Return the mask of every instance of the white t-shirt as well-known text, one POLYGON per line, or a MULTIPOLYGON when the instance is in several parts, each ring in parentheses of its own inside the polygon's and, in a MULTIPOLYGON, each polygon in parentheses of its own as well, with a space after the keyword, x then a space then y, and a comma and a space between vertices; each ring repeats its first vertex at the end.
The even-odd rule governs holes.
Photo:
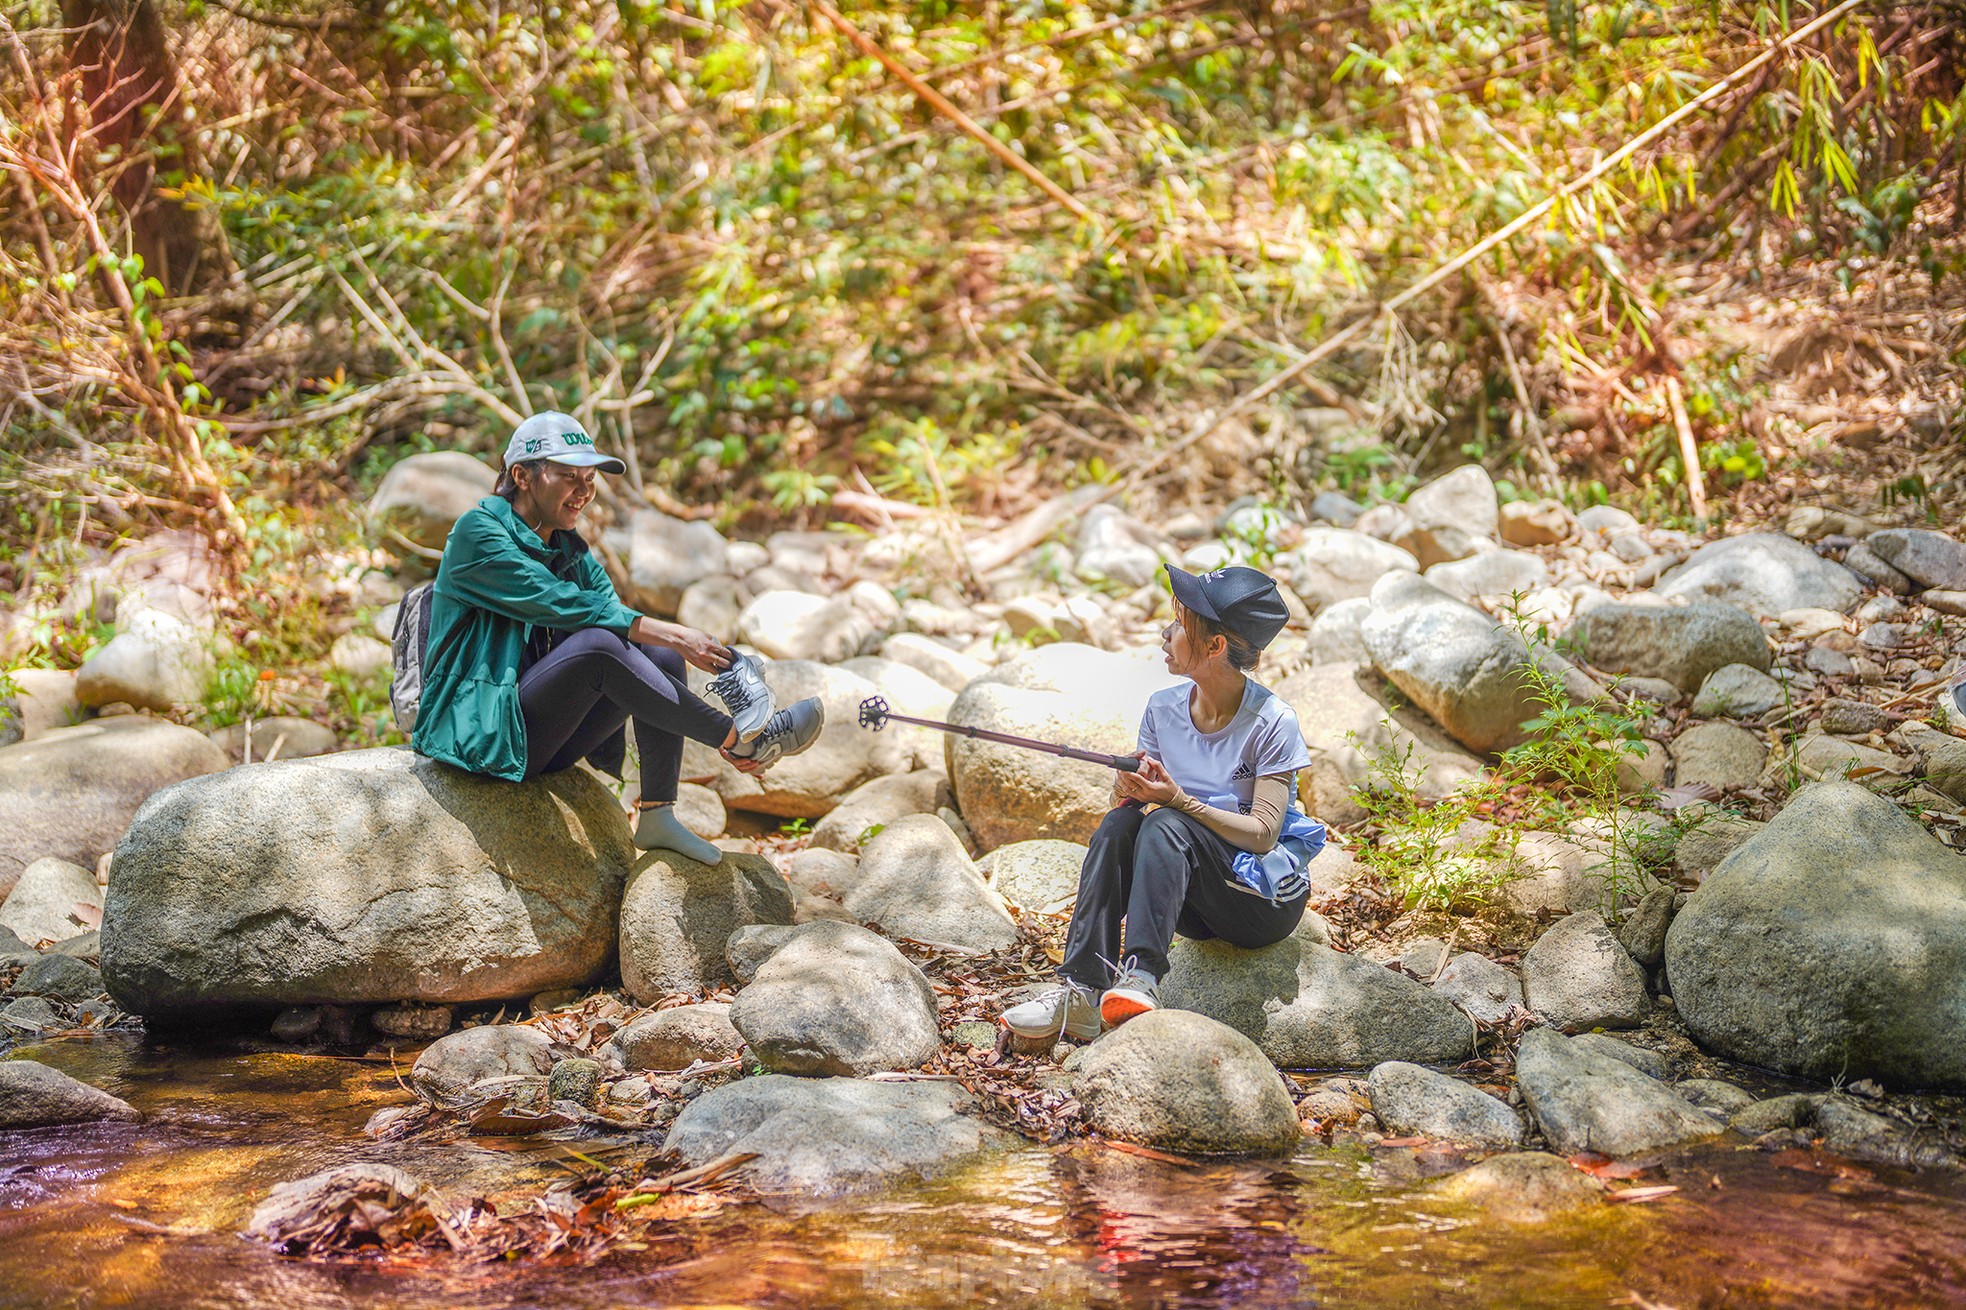
POLYGON ((1253 679, 1245 679, 1244 699, 1235 716, 1224 729, 1207 735, 1196 729, 1188 702, 1195 685, 1187 680, 1154 694, 1149 700, 1139 731, 1139 748, 1160 762, 1184 792, 1209 805, 1249 814, 1257 777, 1293 774, 1311 763, 1309 753, 1293 710, 1282 699, 1253 679))

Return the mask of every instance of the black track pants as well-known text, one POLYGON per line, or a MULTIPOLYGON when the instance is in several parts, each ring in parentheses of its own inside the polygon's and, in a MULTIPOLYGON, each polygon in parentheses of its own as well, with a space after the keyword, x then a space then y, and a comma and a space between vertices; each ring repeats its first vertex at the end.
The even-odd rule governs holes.
POLYGON ((676 797, 685 737, 719 748, 730 732, 732 720, 687 689, 685 661, 673 648, 640 646, 602 628, 575 631, 521 675, 518 686, 527 735, 527 778, 572 767, 632 719, 640 759, 642 800, 673 801, 676 797))
POLYGON ((1110 986, 1113 975, 1108 965, 1132 956, 1138 968, 1160 979, 1167 973, 1167 952, 1175 933, 1195 939, 1217 938, 1246 949, 1267 946, 1288 937, 1300 921, 1309 892, 1280 906, 1236 887, 1230 872, 1236 849, 1189 816, 1165 807, 1147 813, 1130 805, 1111 810, 1093 836, 1082 872, 1060 975, 1096 990, 1110 986))

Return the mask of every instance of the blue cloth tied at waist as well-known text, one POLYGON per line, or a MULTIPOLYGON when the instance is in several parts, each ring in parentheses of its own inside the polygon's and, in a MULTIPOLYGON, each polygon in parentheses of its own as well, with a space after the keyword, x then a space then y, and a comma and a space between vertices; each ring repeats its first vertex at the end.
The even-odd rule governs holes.
MULTIPOLYGON (((1299 899, 1309 891, 1305 869, 1327 844, 1327 830, 1324 824, 1299 812, 1293 804, 1285 813, 1277 842, 1269 851, 1262 854, 1239 850, 1231 865, 1233 879, 1252 892, 1276 904, 1299 899)), ((1241 799, 1230 795, 1207 799, 1206 804, 1234 812, 1240 809, 1241 799)))

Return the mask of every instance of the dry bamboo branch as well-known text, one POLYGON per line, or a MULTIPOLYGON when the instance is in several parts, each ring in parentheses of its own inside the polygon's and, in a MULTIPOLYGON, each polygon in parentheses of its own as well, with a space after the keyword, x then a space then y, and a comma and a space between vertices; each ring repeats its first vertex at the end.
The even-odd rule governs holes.
POLYGON ((883 48, 863 34, 823 0, 810 0, 813 9, 845 35, 868 56, 877 60, 919 97, 963 131, 1083 221, 1090 223, 1097 222, 1092 212, 1034 166, 991 135, 954 104, 889 55, 883 48))
POLYGON ((1668 373, 1663 381, 1684 467, 1693 513, 1696 519, 1705 520, 1707 513, 1707 496, 1697 448, 1684 403, 1682 390, 1677 377, 1668 373))

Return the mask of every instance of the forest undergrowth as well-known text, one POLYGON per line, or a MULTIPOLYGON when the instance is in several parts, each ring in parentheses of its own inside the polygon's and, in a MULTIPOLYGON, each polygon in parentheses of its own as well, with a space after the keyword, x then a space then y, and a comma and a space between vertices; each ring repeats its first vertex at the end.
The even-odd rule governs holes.
MULTIPOLYGON (((266 6, 242 0, 29 0, 1 24, 0 160, 9 194, 0 224, 0 585, 33 611, 116 541, 172 526, 212 534, 242 614, 275 593, 287 604, 275 645, 348 622, 351 599, 315 578, 321 558, 380 563, 356 512, 384 468, 408 452, 454 447, 492 458, 515 418, 550 405, 576 413, 631 470, 602 523, 643 502, 751 534, 779 525, 873 524, 901 503, 987 527, 1069 486, 1108 483, 1138 514, 1247 496, 1291 508, 1320 488, 1396 500, 1432 471, 1478 459, 1512 495, 1613 502, 1678 526, 1773 518, 1798 503, 1948 522, 1958 499, 1966 202, 1957 4, 1494 4, 1460 0, 845 5, 577 0, 559 7, 401 0, 266 6)), ((41 657, 86 653, 87 625, 42 622, 32 635, 41 657)))

